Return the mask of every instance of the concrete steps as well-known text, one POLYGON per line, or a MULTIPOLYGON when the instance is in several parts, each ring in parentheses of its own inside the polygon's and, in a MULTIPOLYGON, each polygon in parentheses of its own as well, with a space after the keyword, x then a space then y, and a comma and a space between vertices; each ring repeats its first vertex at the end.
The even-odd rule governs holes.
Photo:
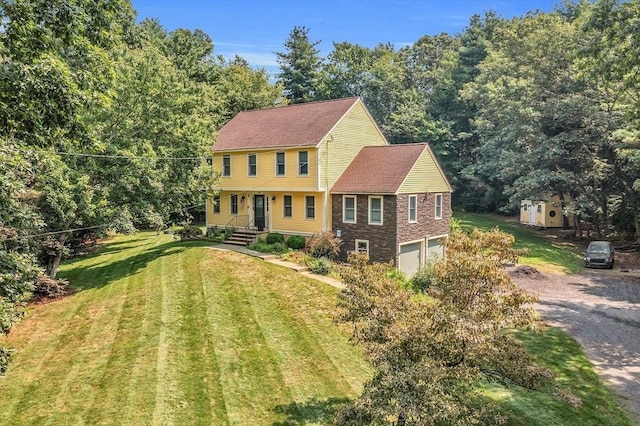
POLYGON ((240 246, 246 246, 252 242, 256 241, 257 232, 253 230, 241 229, 237 229, 225 242, 225 244, 228 244, 240 246))

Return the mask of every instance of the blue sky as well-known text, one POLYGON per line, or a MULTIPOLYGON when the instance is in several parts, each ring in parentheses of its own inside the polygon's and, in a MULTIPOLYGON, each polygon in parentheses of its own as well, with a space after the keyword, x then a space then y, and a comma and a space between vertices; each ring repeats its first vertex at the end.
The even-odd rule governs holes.
POLYGON ((309 30, 310 41, 321 41, 319 48, 323 57, 332 50, 333 42, 348 42, 368 47, 389 42, 398 47, 412 44, 424 35, 433 35, 445 32, 453 35, 462 31, 467 25, 471 16, 493 10, 505 18, 524 15, 528 11, 539 10, 550 13, 561 0, 341 0, 131 0, 138 13, 138 20, 156 17, 168 32, 178 28, 203 29, 214 41, 214 54, 232 58, 236 55, 243 57, 254 67, 264 67, 271 72, 278 72, 274 52, 284 50, 283 44, 294 26, 306 26, 309 30))

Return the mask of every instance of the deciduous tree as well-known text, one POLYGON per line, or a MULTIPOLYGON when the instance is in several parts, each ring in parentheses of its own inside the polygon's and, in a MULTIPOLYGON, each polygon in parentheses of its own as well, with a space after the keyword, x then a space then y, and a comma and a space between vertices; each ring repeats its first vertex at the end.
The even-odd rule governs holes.
POLYGON ((366 257, 352 254, 349 267, 342 269, 342 276, 347 287, 341 294, 340 305, 344 310, 338 320, 352 324, 353 340, 361 346, 374 371, 372 379, 366 383, 362 394, 338 413, 337 424, 383 424, 391 422, 406 425, 501 423, 504 419, 479 395, 478 380, 516 384, 531 389, 555 393, 552 375, 548 369, 538 366, 508 330, 515 328, 537 329, 538 324, 530 304, 536 299, 515 286, 501 267, 502 262, 512 261, 519 253, 512 249, 513 237, 497 230, 486 233, 475 231, 470 235, 460 232, 454 233, 447 243, 447 258, 435 262, 429 285, 421 294, 402 289, 389 272, 389 265, 368 265, 366 257))

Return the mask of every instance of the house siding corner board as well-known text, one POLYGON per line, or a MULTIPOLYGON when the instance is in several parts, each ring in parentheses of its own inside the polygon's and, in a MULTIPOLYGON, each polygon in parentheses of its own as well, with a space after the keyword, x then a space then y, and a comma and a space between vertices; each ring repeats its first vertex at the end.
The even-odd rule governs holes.
POLYGON ((422 239, 433 236, 449 235, 451 214, 451 193, 446 192, 442 194, 442 219, 435 219, 435 205, 436 193, 400 194, 396 197, 398 217, 397 226, 397 238, 398 244, 412 242, 418 239, 422 239), (417 223, 409 223, 408 217, 409 213, 409 199, 410 195, 417 195, 417 223))
POLYGON ((356 195, 356 223, 343 223, 343 195, 332 194, 332 220, 334 232, 340 231, 343 242, 339 256, 340 260, 345 261, 349 252, 355 250, 356 239, 369 241, 369 257, 372 262, 388 262, 392 260, 395 264, 397 246, 396 241, 396 196, 389 195, 383 196, 383 225, 368 225, 369 203, 369 195, 356 195))

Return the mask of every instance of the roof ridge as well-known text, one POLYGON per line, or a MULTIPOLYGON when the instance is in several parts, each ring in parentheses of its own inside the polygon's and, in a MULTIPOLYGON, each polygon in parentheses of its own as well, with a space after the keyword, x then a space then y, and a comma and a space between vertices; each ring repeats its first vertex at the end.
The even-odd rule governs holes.
POLYGON ((386 145, 373 145, 362 147, 365 148, 387 148, 391 147, 412 146, 428 146, 428 142, 409 142, 411 143, 394 144, 390 143, 386 145))
POLYGON ((354 101, 361 98, 358 96, 353 96, 351 97, 339 98, 314 101, 301 103, 297 103, 277 106, 255 109, 241 111, 237 113, 239 114, 245 113, 262 112, 271 110, 282 109, 312 105, 323 103, 335 102, 339 101, 354 100, 354 101))

